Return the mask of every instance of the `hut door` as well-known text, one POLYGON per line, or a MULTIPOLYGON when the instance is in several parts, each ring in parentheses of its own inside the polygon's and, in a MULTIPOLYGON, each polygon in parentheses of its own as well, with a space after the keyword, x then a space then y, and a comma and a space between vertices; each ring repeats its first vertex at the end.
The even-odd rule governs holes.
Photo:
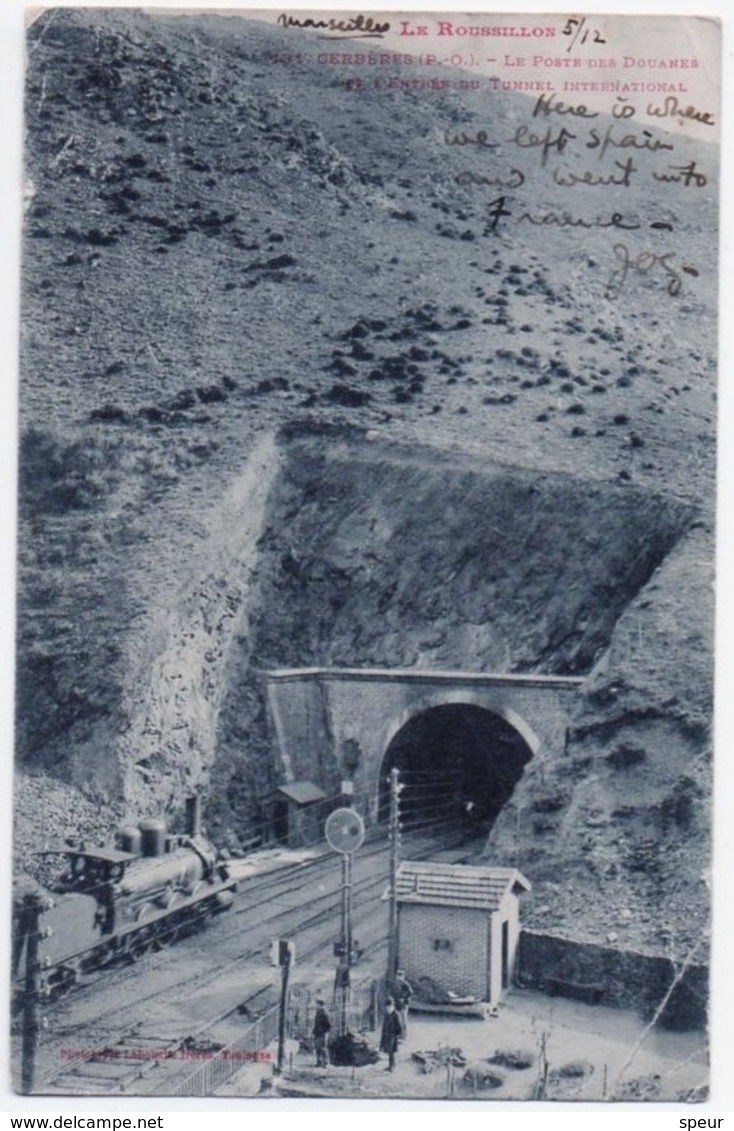
POLYGON ((287 843, 288 839, 289 826, 288 803, 283 800, 276 800, 273 804, 271 818, 271 839, 278 843, 287 843))
POLYGON ((510 981, 509 958, 509 923, 506 919, 502 924, 501 955, 502 983, 502 988, 507 989, 510 981))

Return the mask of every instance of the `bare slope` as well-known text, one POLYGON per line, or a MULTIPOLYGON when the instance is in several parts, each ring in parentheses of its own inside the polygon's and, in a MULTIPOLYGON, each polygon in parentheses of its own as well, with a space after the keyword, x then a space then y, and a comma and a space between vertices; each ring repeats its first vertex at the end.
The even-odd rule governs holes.
MULTIPOLYGON (((596 742, 604 771, 581 815, 577 801, 550 818, 575 854, 583 824, 620 809, 615 792, 629 770, 604 762, 615 742, 676 751, 672 778, 649 774, 650 804, 674 815, 671 830, 706 826, 705 722, 709 714, 710 504, 713 461, 713 272, 703 270, 678 299, 639 276, 613 302, 603 297, 610 237, 593 230, 584 245, 568 232, 528 225, 491 231, 486 194, 456 186, 457 155, 442 141, 446 124, 511 131, 530 111, 523 97, 371 92, 351 97, 329 69, 276 67, 262 53, 282 44, 279 33, 241 20, 151 18, 139 12, 59 11, 43 16, 30 31, 27 100, 29 202, 24 273, 18 730, 20 759, 121 805, 152 808, 215 771, 223 822, 248 809, 261 784, 256 770, 233 762, 258 739, 257 697, 232 707, 253 647, 285 660, 415 663, 415 658, 547 670, 594 670, 586 716, 579 720, 580 765, 596 742), (362 570, 371 535, 357 515, 351 533, 332 539, 348 489, 319 532, 287 462, 271 435, 288 419, 365 427, 385 445, 423 443, 453 454, 442 477, 404 468, 379 488, 391 528, 412 547, 394 595, 377 585, 392 632, 369 640, 335 570, 362 570), (506 497, 501 522, 523 509, 501 582, 460 536, 481 515, 481 492, 448 509, 445 493, 466 453, 524 471, 506 497), (284 534, 283 492, 292 491, 299 545, 285 547, 268 584, 297 597, 301 570, 334 607, 313 632, 313 599, 288 605, 277 625, 250 622, 275 608, 256 575, 258 537, 270 568, 284 534), (554 493, 548 476, 562 471, 605 502, 575 538, 580 486, 554 493), (445 576, 460 578, 436 610, 401 597, 427 569, 441 595, 445 576), (574 577, 572 604, 550 584, 556 560, 574 577), (494 584, 506 624, 486 626, 484 598, 494 584), (604 548, 622 539, 632 550, 606 562, 606 590, 597 576, 604 548), (409 522, 411 493, 428 513, 424 524, 409 522), (611 482, 631 500, 606 510, 611 482), (508 578, 525 570, 515 605, 508 578), (305 544, 295 574, 285 560, 305 544), (281 650, 287 629, 298 657, 281 650), (636 530, 650 548, 637 559, 636 530)), ((661 188, 657 200, 630 190, 622 203, 642 218, 675 220, 678 254, 708 265, 715 216, 713 188, 687 196, 661 188)), ((691 892, 697 864, 680 876, 668 854, 658 883, 691 892)), ((624 817, 614 817, 618 831, 596 842, 615 857, 626 852, 624 817)), ((318 472, 313 496, 327 508, 334 493, 318 472)), ((581 188, 577 208, 595 215, 602 205, 581 188)), ((497 844, 515 852, 510 814, 497 844)), ((529 183, 524 206, 538 206, 540 186, 529 183)))

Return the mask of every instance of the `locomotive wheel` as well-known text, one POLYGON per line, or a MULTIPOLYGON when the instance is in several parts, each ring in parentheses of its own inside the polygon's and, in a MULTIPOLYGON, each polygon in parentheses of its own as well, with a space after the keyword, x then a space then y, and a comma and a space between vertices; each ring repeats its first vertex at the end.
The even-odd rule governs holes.
POLYGON ((159 929, 158 922, 149 922, 155 916, 156 910, 152 904, 145 904, 138 909, 137 920, 139 926, 129 938, 128 947, 128 953, 134 962, 150 951, 155 944, 159 929))
POLYGON ((168 946, 177 941, 181 934, 185 921, 186 913, 180 906, 184 901, 183 895, 179 892, 172 892, 165 905, 168 913, 165 919, 160 922, 158 937, 161 946, 168 946))
POLYGON ((176 942, 180 937, 182 925, 175 916, 166 922, 159 933, 158 940, 161 946, 169 946, 176 942))
POLYGON ((133 961, 137 961, 152 950, 156 940, 156 931, 153 925, 140 928, 131 938, 129 944, 128 952, 133 961))

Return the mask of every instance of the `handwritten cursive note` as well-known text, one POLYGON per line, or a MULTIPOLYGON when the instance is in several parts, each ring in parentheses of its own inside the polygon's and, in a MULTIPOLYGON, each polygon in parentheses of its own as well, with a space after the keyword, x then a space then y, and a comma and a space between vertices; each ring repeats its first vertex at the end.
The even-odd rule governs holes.
MULTIPOLYGON (((518 18, 491 14, 452 17, 418 13, 392 18, 362 13, 305 15, 279 14, 277 23, 290 40, 298 34, 297 50, 282 52, 283 66, 326 66, 356 101, 363 95, 434 102, 426 118, 441 155, 430 175, 459 218, 476 209, 483 217, 480 239, 505 239, 512 232, 565 234, 571 252, 573 234, 587 233, 595 252, 587 256, 590 279, 609 302, 632 286, 676 300, 699 281, 704 269, 684 247, 690 205, 707 211, 714 200, 717 153, 708 143, 716 140, 718 88, 711 82, 710 55, 691 49, 713 35, 710 23, 695 21, 695 36, 685 21, 571 15, 518 18), (339 39, 346 42, 309 54, 303 37, 339 39), (379 46, 361 45, 359 39, 383 39, 379 46)), ((477 239, 476 234, 465 231, 460 238, 477 239)))
MULTIPOLYGON (((470 190, 500 190, 504 194, 489 201, 490 232, 497 235, 513 224, 534 228, 620 232, 636 232, 643 228, 655 235, 675 232, 675 220, 664 218, 665 211, 674 212, 675 193, 690 193, 705 189, 710 178, 699 159, 675 160, 682 142, 675 136, 641 124, 639 103, 627 97, 613 99, 607 113, 545 91, 527 106, 527 118, 511 132, 485 128, 455 130, 447 126, 443 139, 459 158, 473 155, 472 167, 462 168, 453 175, 455 185, 470 190), (559 189, 568 192, 563 207, 552 194, 559 189), (604 202, 611 194, 614 206, 605 210, 604 202)), ((616 300, 634 278, 650 287, 660 284, 672 299, 681 293, 686 277, 693 280, 701 275, 696 265, 680 262, 675 248, 641 247, 615 241, 609 245, 613 260, 602 289, 606 299, 616 300)), ((691 117, 670 99, 663 102, 661 113, 691 117)), ((709 115, 697 115, 697 120, 705 125, 709 115)))

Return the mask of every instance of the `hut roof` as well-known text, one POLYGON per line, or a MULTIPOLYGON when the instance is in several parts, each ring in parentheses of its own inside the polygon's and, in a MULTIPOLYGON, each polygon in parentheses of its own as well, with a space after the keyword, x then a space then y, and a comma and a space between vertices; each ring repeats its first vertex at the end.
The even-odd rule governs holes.
POLYGON ((397 876, 396 893, 398 904, 425 904, 451 907, 474 908, 479 910, 494 911, 508 892, 518 895, 530 889, 531 885, 517 869, 511 868, 457 865, 429 862, 414 862, 406 861, 400 865, 397 876))
POLYGON ((325 799, 327 795, 321 788, 309 781, 304 780, 293 782, 285 783, 275 789, 274 795, 281 795, 298 805, 308 805, 325 799))

